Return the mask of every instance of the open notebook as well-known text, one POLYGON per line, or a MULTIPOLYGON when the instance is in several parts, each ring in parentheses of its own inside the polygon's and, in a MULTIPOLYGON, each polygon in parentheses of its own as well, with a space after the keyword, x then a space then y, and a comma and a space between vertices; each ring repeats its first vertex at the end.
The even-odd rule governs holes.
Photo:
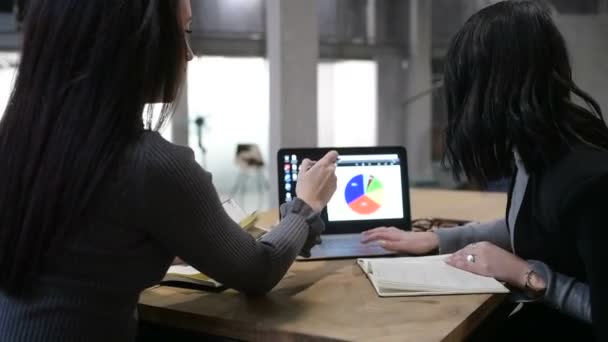
MULTIPOLYGON (((169 268, 167 273, 161 282, 161 285, 213 291, 220 291, 225 288, 222 284, 201 273, 190 265, 174 265, 169 268)), ((231 218, 236 222, 248 233, 256 239, 260 239, 268 231, 255 226, 258 216, 255 212, 248 215, 233 199, 229 199, 223 202, 224 209, 231 218)))
POLYGON ((448 255, 438 256, 392 258, 358 259, 357 262, 369 279, 379 296, 384 297, 419 296, 470 294, 508 293, 508 289, 495 279, 477 275, 449 266, 444 262, 448 255))
POLYGON ((211 291, 216 290, 220 291, 224 288, 222 284, 201 273, 191 266, 185 265, 174 265, 169 268, 167 273, 161 282, 161 285, 179 287, 211 291))

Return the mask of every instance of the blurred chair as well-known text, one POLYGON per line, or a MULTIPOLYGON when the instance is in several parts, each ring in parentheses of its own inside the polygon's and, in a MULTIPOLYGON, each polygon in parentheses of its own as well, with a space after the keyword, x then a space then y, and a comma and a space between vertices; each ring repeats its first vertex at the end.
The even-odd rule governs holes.
POLYGON ((258 205, 262 204, 264 192, 269 190, 270 186, 268 180, 265 175, 264 170, 266 165, 263 159, 259 146, 256 144, 238 144, 236 151, 235 161, 240 171, 235 181, 231 194, 233 198, 239 194, 244 198, 250 186, 254 186, 257 190, 259 198, 258 205))

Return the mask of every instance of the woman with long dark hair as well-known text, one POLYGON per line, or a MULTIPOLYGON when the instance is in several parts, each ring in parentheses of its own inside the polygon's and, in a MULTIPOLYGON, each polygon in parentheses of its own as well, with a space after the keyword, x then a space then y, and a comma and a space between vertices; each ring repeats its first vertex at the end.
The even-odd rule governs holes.
POLYGON ((198 166, 190 149, 173 145, 152 130, 151 111, 144 125, 142 114, 146 104, 156 102, 166 103, 157 128, 168 118, 185 74, 186 64, 193 57, 186 38, 190 32, 191 10, 189 0, 39 0, 31 3, 25 25, 23 50, 13 93, 0 125, 0 320, 0 341, 125 341, 135 339, 135 311, 140 291, 159 283, 176 255, 224 285, 249 294, 262 294, 270 290, 283 276, 298 254, 305 255, 316 242, 323 227, 318 215, 335 190, 335 153, 330 153, 318 162, 304 161, 296 190, 298 199, 283 207, 283 221, 259 242, 243 231, 225 213, 208 174, 198 166))
POLYGON ((441 253, 453 253, 447 262, 456 267, 503 281, 514 289, 518 301, 526 303, 522 309, 510 317, 507 326, 499 332, 505 340, 550 340, 554 338, 570 340, 608 340, 608 299, 608 270, 603 263, 608 260, 607 235, 605 228, 606 198, 608 191, 608 130, 598 104, 575 84, 564 39, 554 24, 549 7, 534 1, 507 1, 485 8, 471 18, 453 39, 446 59, 445 82, 449 117, 446 161, 457 179, 462 175, 481 186, 493 180, 509 177, 513 179, 505 218, 499 221, 423 233, 408 233, 389 228, 381 228, 364 233, 364 242, 381 240, 387 249, 404 253, 424 254, 437 250, 441 253))

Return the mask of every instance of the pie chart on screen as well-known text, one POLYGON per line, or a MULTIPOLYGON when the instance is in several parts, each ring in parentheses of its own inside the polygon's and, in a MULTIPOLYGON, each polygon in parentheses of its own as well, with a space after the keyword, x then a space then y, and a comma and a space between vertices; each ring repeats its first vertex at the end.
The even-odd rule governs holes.
POLYGON ((347 183, 345 191, 345 199, 350 209, 359 214, 364 215, 369 215, 374 213, 380 209, 383 204, 384 196, 384 190, 383 185, 380 180, 371 175, 358 175, 354 177, 347 183))

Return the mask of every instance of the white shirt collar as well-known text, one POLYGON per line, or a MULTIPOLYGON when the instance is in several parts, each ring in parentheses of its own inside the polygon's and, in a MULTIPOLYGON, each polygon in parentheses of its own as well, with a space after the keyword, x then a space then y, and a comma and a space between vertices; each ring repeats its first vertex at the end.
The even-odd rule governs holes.
POLYGON ((514 150, 513 148, 513 152, 515 163, 516 165, 519 170, 526 171, 525 168, 525 166, 521 157, 515 148, 514 150))

